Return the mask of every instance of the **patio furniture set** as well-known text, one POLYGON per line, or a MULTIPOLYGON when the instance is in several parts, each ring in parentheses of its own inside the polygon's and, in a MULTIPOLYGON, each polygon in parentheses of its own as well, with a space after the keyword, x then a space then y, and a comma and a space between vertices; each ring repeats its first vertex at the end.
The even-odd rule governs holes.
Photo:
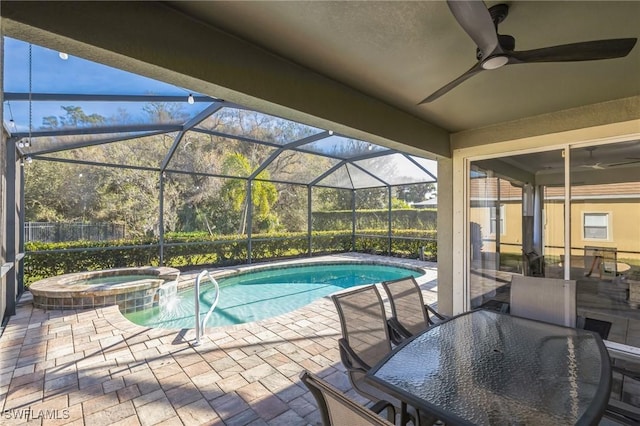
POLYGON ((639 424, 640 411, 632 406, 610 399, 613 371, 634 376, 639 374, 612 365, 605 341, 608 330, 599 323, 576 317, 575 296, 575 281, 514 276, 509 313, 502 309, 477 309, 452 317, 446 317, 424 304, 421 289, 413 277, 382 283, 391 307, 391 319, 387 317, 382 297, 375 284, 332 295, 341 323, 342 335, 339 345, 341 359, 353 388, 373 403, 369 409, 350 399, 311 373, 304 371, 300 379, 310 389, 318 404, 325 425, 370 425, 409 424, 418 425, 561 424, 596 425, 604 417, 622 424, 639 424))

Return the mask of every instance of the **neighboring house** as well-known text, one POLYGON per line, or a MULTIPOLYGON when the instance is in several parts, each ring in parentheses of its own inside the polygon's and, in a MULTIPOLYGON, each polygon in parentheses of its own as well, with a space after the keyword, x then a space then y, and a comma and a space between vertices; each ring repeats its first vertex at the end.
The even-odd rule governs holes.
MULTIPOLYGON (((583 256, 584 246, 593 246, 615 248, 618 253, 618 259, 640 259, 640 218, 634 213, 640 210, 640 186, 635 182, 599 185, 574 186, 571 190, 572 195, 571 218, 572 255, 583 256)), ((470 221, 479 225, 482 244, 481 250, 485 253, 495 252, 497 242, 501 253, 522 253, 523 224, 522 199, 522 188, 513 185, 505 179, 488 178, 471 180, 471 198, 470 221), (498 222, 501 232, 497 237, 498 222)), ((564 238, 563 220, 564 210, 564 187, 545 187, 542 215, 544 255, 558 257, 563 254, 564 238)))
POLYGON ((422 209, 426 208, 433 209, 437 209, 437 205, 438 201, 437 196, 420 202, 409 203, 411 206, 417 209, 422 209))

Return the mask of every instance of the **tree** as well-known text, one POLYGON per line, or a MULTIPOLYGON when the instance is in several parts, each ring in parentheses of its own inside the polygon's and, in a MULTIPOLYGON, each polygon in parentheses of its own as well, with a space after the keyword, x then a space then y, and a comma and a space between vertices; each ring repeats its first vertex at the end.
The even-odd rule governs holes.
POLYGON ((101 125, 106 122, 106 118, 96 113, 90 115, 86 115, 81 107, 77 106, 60 106, 67 113, 63 116, 60 116, 60 125, 64 127, 79 127, 101 125))
POLYGON ((92 199, 81 199, 91 193, 91 181, 82 178, 88 173, 82 166, 70 164, 41 161, 36 161, 25 167, 25 220, 49 222, 81 220, 83 211, 88 207, 89 211, 93 210, 92 199))
POLYGON ((183 122, 188 118, 188 114, 184 110, 183 105, 179 103, 161 102, 151 102, 142 107, 142 109, 147 115, 150 121, 156 123, 183 122))
POLYGON ((307 199, 307 188, 301 185, 287 184, 276 184, 278 191, 278 198, 273 207, 273 213, 277 216, 279 225, 279 231, 294 232, 307 231, 307 199))
MULTIPOLYGON (((277 201, 278 195, 275 185, 267 181, 269 178, 269 173, 264 170, 256 176, 256 180, 251 182, 251 200, 253 207, 253 229, 257 232, 266 232, 274 230, 277 224, 277 218, 271 212, 272 205, 277 201)), ((248 212, 247 193, 248 184, 246 179, 229 179, 222 188, 222 192, 232 204, 234 210, 241 212, 241 222, 239 230, 239 234, 244 234, 246 230, 246 225, 248 212)), ((228 155, 223 162, 223 173, 230 175, 250 176, 255 169, 246 157, 238 153, 233 153, 228 155)))
POLYGON ((320 188, 314 188, 312 192, 314 197, 313 200, 313 211, 329 211, 352 210, 352 205, 353 191, 349 189, 320 188))
POLYGON ((395 187, 395 193, 397 198, 406 202, 421 202, 425 200, 427 196, 435 191, 435 185, 432 183, 424 183, 422 184, 418 184, 404 185, 395 187))

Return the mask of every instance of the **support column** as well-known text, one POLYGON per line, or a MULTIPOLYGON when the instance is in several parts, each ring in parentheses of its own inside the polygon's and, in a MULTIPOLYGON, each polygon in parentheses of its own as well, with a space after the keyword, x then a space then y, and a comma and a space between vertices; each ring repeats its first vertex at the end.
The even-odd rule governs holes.
POLYGON ((391 186, 387 186, 388 194, 388 256, 391 256, 392 248, 392 193, 391 186))
POLYGON ((542 224, 543 222, 543 196, 544 192, 543 187, 539 185, 535 185, 534 190, 534 209, 533 240, 533 244, 534 250, 541 255, 545 255, 544 249, 543 232, 542 224))
POLYGON ((19 163, 17 157, 15 141, 11 140, 7 145, 6 156, 6 238, 5 236, 6 245, 5 261, 12 265, 12 269, 5 275, 6 293, 6 305, 5 316, 11 316, 16 314, 16 301, 18 296, 16 258, 17 254, 17 240, 16 235, 19 224, 17 198, 16 194, 18 185, 17 178, 19 163))
POLYGON ((355 211, 356 207, 356 191, 354 188, 352 191, 352 198, 351 202, 352 206, 352 246, 351 251, 355 251, 356 249, 356 235, 355 237, 356 229, 356 215, 355 211))
POLYGON ((19 177, 18 175, 19 182, 18 199, 19 197, 17 214, 18 224, 17 236, 18 252, 16 266, 17 294, 18 298, 23 293, 25 288, 24 283, 24 266, 26 254, 25 249, 25 235, 24 231, 25 227, 25 176, 24 167, 18 166, 19 172, 19 177))
MULTIPOLYGON (((448 314, 463 312, 465 286, 469 286, 464 269, 463 254, 465 249, 461 247, 464 243, 464 238, 461 234, 463 229, 468 230, 468 222, 461 223, 466 220, 461 207, 457 212, 454 208, 454 168, 452 159, 438 159, 438 167, 437 244, 438 304, 438 309, 441 313, 448 314), (459 269, 456 276, 456 288, 454 288, 454 258, 459 269), (454 233, 454 216, 456 221, 461 221, 456 228, 458 233, 454 233), (457 241, 457 245, 454 252, 454 235, 457 241), (454 303, 455 296, 459 299, 454 303)), ((462 199, 464 191, 460 187, 457 193, 459 203, 465 205, 462 199)), ((462 173, 463 169, 458 171, 462 173)))
POLYGON ((164 172, 160 172, 159 177, 159 222, 158 227, 159 241, 159 266, 164 266, 164 172))
POLYGON ((245 219, 247 227, 247 263, 250 264, 252 263, 252 216, 253 212, 252 193, 252 181, 250 178, 247 182, 247 202, 245 219))
POLYGON ((308 214, 307 216, 308 220, 308 227, 307 225, 308 233, 308 256, 312 258, 312 228, 313 230, 312 221, 312 188, 309 184, 307 187, 307 192, 308 198, 307 202, 308 214))
POLYGON ((500 271, 501 244, 501 236, 502 228, 501 223, 502 219, 501 214, 501 179, 497 177, 496 182, 496 192, 495 215, 496 224, 495 241, 495 250, 494 267, 496 271, 500 271))

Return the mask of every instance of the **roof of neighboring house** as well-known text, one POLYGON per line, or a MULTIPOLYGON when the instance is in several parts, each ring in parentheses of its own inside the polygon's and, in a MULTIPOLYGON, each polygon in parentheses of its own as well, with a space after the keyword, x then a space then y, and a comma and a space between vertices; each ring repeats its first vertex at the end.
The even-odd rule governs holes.
MULTIPOLYGON (((640 183, 636 182, 627 182, 625 183, 619 183, 592 185, 573 186, 571 189, 572 198, 587 199, 610 198, 640 198, 640 183)), ((494 200, 498 198, 498 178, 488 178, 484 179, 472 179, 470 184, 471 198, 476 200, 483 199, 487 199, 494 200)), ((522 199, 522 187, 514 186, 508 181, 504 179, 499 179, 499 187, 500 199, 505 201, 522 199)), ((555 199, 564 197, 564 187, 545 187, 545 198, 551 198, 555 199)))
POLYGON ((430 208, 435 207, 433 208, 437 207, 437 196, 432 198, 424 201, 411 203, 411 206, 417 208, 425 208, 429 207, 430 208))

